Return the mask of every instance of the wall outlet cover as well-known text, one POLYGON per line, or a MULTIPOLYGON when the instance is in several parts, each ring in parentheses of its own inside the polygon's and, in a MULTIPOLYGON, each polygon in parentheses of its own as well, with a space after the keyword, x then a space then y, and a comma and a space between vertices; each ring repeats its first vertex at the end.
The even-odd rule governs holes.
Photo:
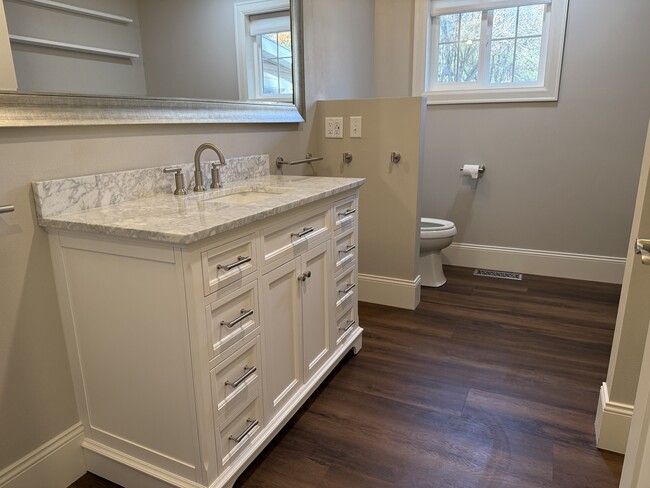
POLYGON ((325 138, 343 138, 343 117, 325 117, 325 138))

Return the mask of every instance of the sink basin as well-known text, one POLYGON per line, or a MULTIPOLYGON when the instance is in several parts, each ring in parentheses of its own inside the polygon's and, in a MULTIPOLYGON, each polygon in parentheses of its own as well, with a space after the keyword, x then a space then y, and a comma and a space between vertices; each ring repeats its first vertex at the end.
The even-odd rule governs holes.
POLYGON ((292 188, 247 188, 243 189, 239 189, 225 190, 223 191, 228 193, 203 200, 216 203, 243 204, 247 204, 261 201, 278 195, 290 191, 292 188))

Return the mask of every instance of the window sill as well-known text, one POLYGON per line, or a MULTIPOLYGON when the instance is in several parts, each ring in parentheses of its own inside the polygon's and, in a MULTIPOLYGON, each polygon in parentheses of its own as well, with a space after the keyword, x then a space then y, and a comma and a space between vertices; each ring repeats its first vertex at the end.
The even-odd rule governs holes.
POLYGON ((442 90, 426 92, 422 94, 427 100, 427 105, 464 104, 491 103, 532 102, 552 102, 558 100, 558 96, 557 89, 551 89, 544 87, 525 87, 519 88, 509 87, 507 88, 493 88, 458 90, 442 90))

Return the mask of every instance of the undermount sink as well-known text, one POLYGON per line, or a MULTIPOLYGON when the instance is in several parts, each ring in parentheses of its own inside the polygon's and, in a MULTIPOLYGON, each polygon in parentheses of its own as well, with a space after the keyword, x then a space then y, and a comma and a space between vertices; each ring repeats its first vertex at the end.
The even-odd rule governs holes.
POLYGON ((292 189, 290 188, 247 188, 243 189, 223 190, 228 193, 209 198, 206 198, 204 201, 219 203, 240 204, 245 204, 252 203, 267 199, 289 191, 292 189))

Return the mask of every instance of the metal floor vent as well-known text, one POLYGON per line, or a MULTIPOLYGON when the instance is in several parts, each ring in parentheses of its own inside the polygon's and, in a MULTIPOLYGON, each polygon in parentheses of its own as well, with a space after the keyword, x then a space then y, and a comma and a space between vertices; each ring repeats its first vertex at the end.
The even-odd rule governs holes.
POLYGON ((521 273, 510 272, 504 271, 498 271, 482 269, 475 269, 473 274, 476 276, 482 276, 495 278, 515 280, 522 280, 523 276, 521 273))

